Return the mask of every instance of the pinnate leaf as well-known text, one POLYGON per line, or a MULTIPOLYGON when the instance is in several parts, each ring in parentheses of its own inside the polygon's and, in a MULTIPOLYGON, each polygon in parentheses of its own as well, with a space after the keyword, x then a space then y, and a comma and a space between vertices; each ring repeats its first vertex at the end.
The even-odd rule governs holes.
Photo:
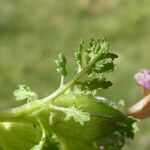
POLYGON ((15 90, 13 94, 15 98, 16 101, 25 100, 29 101, 33 101, 38 99, 38 96, 35 92, 31 91, 29 87, 25 85, 19 85, 19 89, 15 90))
POLYGON ((90 121, 90 117, 89 113, 83 112, 75 107, 76 106, 72 106, 72 107, 67 108, 65 112, 66 114, 65 120, 69 120, 72 116, 74 118, 75 122, 77 122, 81 124, 82 125, 84 125, 84 122, 89 121, 90 121))
POLYGON ((64 54, 62 53, 60 53, 57 60, 55 60, 56 66, 57 66, 57 70, 60 74, 64 76, 64 77, 67 76, 66 65, 67 61, 64 54))

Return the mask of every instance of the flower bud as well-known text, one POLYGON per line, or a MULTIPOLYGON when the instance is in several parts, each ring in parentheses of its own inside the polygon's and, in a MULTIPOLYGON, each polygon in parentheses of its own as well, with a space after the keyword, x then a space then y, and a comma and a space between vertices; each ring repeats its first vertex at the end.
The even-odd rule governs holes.
POLYGON ((144 95, 145 96, 149 94, 150 94, 150 70, 142 69, 144 70, 142 70, 135 75, 134 77, 138 84, 142 89, 142 91, 144 95))

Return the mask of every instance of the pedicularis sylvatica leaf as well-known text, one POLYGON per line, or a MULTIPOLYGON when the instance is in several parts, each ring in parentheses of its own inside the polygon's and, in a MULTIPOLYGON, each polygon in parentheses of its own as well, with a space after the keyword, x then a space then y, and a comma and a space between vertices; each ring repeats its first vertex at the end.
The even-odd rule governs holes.
POLYGON ((24 85, 20 85, 19 89, 15 90, 14 95, 16 100, 27 100, 27 103, 19 107, 13 108, 9 110, 0 112, 0 149, 5 150, 71 150, 97 150, 101 149, 110 150, 120 150, 124 144, 126 138, 134 138, 134 129, 136 120, 128 117, 118 110, 117 105, 107 100, 99 100, 96 95, 99 90, 109 88, 113 83, 105 78, 105 73, 110 73, 116 69, 114 61, 118 56, 109 50, 108 44, 105 39, 101 40, 90 39, 89 48, 84 48, 84 42, 81 41, 75 54, 75 60, 77 64, 76 74, 68 81, 66 81, 67 72, 66 66, 67 60, 64 54, 60 53, 56 61, 56 69, 60 75, 60 87, 52 94, 42 99, 38 99, 37 94, 31 91, 30 88, 24 85))

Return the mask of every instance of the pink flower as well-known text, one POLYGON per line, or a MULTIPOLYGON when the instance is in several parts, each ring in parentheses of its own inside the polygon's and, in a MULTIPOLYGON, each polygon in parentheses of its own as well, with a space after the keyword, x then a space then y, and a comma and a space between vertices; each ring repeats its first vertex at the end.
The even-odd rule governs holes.
POLYGON ((134 77, 138 84, 142 89, 142 92, 144 95, 145 96, 150 94, 150 70, 142 69, 144 70, 142 70, 135 75, 134 77))
POLYGON ((142 69, 144 70, 142 70, 135 75, 134 77, 138 84, 142 87, 146 89, 150 89, 150 70, 142 69))

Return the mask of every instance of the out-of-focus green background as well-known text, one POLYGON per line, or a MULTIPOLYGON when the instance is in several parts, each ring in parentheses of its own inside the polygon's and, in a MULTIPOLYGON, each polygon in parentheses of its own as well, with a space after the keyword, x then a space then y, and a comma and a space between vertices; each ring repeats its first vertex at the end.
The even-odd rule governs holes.
MULTIPOLYGON (((111 80, 114 82, 114 86, 107 90, 100 93, 109 99, 116 101, 120 99, 124 99, 128 108, 131 105, 142 98, 140 91, 133 78, 134 74, 141 68, 150 68, 150 1, 148 0, 60 0, 62 1, 54 0, 0 0, 0 110, 5 109, 19 104, 14 101, 12 93, 20 83, 28 85, 42 97, 46 96, 57 88, 59 83, 54 61, 57 57, 57 54, 61 51, 65 52, 69 62, 67 66, 71 77, 73 75, 75 66, 73 58, 74 52, 77 48, 77 44, 81 38, 88 42, 89 37, 99 38, 106 37, 110 44, 110 48, 116 52, 119 56, 117 63, 118 65, 118 70, 110 76, 111 80)), ((137 133, 134 141, 127 141, 127 144, 123 150, 150 150, 150 118, 139 123, 140 131, 137 133)))

